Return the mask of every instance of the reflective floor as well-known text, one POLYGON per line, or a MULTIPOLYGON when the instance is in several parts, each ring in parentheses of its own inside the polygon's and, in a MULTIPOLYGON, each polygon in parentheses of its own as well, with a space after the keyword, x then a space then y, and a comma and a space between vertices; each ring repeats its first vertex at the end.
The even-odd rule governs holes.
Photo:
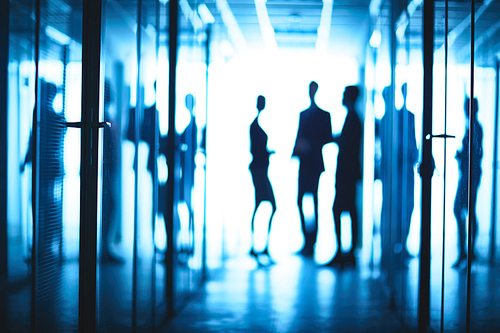
POLYGON ((340 269, 319 266, 311 259, 294 256, 290 256, 269 267, 258 267, 250 257, 243 257, 229 260, 220 275, 212 278, 203 289, 169 324, 162 332, 290 332, 406 332, 397 316, 390 309, 388 296, 380 275, 371 273, 369 269, 351 266, 340 269))

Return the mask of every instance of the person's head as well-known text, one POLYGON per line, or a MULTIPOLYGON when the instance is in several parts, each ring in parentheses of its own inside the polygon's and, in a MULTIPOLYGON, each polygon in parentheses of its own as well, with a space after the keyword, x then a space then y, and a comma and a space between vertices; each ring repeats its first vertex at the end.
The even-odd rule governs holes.
POLYGON ((318 85, 315 81, 311 81, 310 85, 309 86, 309 93, 311 101, 313 101, 316 93, 318 89, 318 85))
POLYGON ((265 107, 265 102, 266 104, 265 97, 261 95, 259 95, 257 99, 257 107, 259 114, 265 107))
POLYGON ((187 109, 192 113, 192 112, 194 108, 194 102, 195 104, 194 98, 192 94, 187 94, 185 98, 185 104, 187 109))
MULTIPOLYGON (((464 105, 464 109, 467 119, 469 116, 470 102, 470 98, 468 97, 467 96, 464 105)), ((472 110, 475 115, 478 111, 478 105, 477 98, 473 98, 472 103, 472 110)))
POLYGON ((407 83, 403 83, 403 84, 401 88, 402 95, 405 102, 406 102, 407 94, 407 83))
POLYGON ((354 107, 354 106, 359 95, 359 88, 356 86, 347 86, 345 89, 343 97, 343 104, 347 107, 354 107))

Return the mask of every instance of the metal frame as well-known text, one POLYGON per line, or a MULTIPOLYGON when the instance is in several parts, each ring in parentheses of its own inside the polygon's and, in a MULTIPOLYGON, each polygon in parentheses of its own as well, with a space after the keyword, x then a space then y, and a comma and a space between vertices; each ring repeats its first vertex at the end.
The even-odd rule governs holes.
POLYGON ((79 312, 79 318, 78 327, 80 332, 93 332, 97 331, 96 300, 97 277, 96 273, 98 222, 98 170, 99 110, 100 65, 101 55, 101 18, 102 5, 101 0, 83 0, 83 9, 82 52, 82 117, 81 122, 82 126, 81 133, 81 189, 80 198, 81 202, 80 225, 79 312))
POLYGON ((422 136, 422 162, 420 168, 420 173, 422 181, 421 204, 421 228, 420 251, 419 274, 418 327, 418 332, 426 332, 429 324, 430 306, 430 243, 431 201, 432 154, 432 140, 427 138, 432 135, 432 118, 433 110, 432 106, 433 96, 433 73, 434 51, 434 25, 435 21, 434 12, 434 0, 425 0, 423 4, 423 67, 424 71, 423 84, 423 113, 422 136))
MULTIPOLYGON (((168 317, 175 315, 175 295, 174 291, 175 279, 176 253, 175 248, 175 235, 176 233, 174 207, 175 167, 176 163, 175 130, 172 126, 167 133, 167 159, 169 167, 168 169, 167 192, 167 217, 165 217, 165 221, 167 228, 166 279, 166 293, 168 309, 168 317)), ((169 28, 168 32, 169 38, 169 47, 168 51, 169 59, 169 83, 168 94, 169 98, 168 107, 168 114, 169 124, 175 124, 176 92, 176 72, 178 48, 178 16, 179 6, 178 1, 169 1, 169 28)))
MULTIPOLYGON (((7 156, 7 130, 8 104, 7 100, 8 92, 8 72, 9 50, 9 17, 10 1, 3 1, 0 5, 0 45, 4 45, 0 50, 0 140, 0 152, 1 156, 7 156)), ((7 224, 7 162, 7 158, 2 158, 0 162, 0 193, 5 193, 1 196, 0 203, 0 278, 7 278, 8 267, 7 224)))

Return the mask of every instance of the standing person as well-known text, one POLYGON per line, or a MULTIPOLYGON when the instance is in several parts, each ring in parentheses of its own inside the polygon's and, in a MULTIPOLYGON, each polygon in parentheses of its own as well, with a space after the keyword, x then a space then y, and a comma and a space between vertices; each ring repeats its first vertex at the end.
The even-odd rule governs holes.
MULTIPOLYGON (((394 113, 395 130, 398 140, 394 142, 390 133, 388 119, 391 108, 386 108, 386 113, 381 121, 382 156, 382 179, 384 188, 383 207, 384 212, 382 220, 383 228, 387 232, 392 229, 396 235, 396 246, 392 246, 383 239, 383 251, 387 252, 391 249, 400 248, 405 260, 412 258, 406 248, 406 242, 408 237, 414 205, 414 169, 418 159, 418 149, 416 144, 415 127, 415 115, 407 109, 407 83, 404 83, 401 88, 403 99, 403 105, 401 109, 394 113), (395 173, 391 170, 390 151, 395 143, 397 146, 397 150, 393 152, 392 159, 396 161, 396 168, 395 173), (393 174, 396 176, 391 179, 395 184, 396 191, 393 196, 388 178, 393 174), (391 206, 394 213, 389 210, 389 202, 393 203, 391 206)), ((389 89, 387 86, 383 92, 383 96, 386 102, 386 105, 390 105, 389 100, 389 89)))
POLYGON ((325 170, 323 161, 322 148, 327 143, 332 142, 331 118, 329 113, 319 108, 316 104, 314 99, 319 85, 313 81, 309 84, 310 107, 300 113, 299 126, 298 131, 292 156, 298 157, 300 163, 298 177, 298 197, 297 201, 305 243, 301 253, 306 256, 313 256, 314 252, 314 247, 317 238, 318 218, 318 188, 320 175, 325 170), (304 211, 303 210, 303 199, 306 193, 312 193, 314 200, 314 220, 310 229, 306 227, 304 211))
POLYGON ((189 216, 187 225, 180 220, 179 236, 180 247, 180 251, 183 255, 183 260, 185 260, 194 253, 194 214, 192 198, 192 192, 194 184, 195 158, 197 147, 197 137, 198 131, 194 112, 195 104, 195 97, 191 94, 185 95, 185 104, 186 108, 189 112, 190 119, 188 124, 179 136, 179 163, 177 173, 179 181, 179 202, 185 202, 187 207, 189 216))
POLYGON ((337 238, 337 251, 336 256, 327 264, 333 264, 349 262, 355 262, 354 252, 356 245, 358 234, 358 219, 355 201, 356 197, 356 189, 357 183, 361 178, 361 157, 360 153, 361 149, 362 125, 356 111, 355 107, 359 94, 359 88, 356 86, 346 86, 343 96, 343 104, 347 109, 347 115, 340 135, 333 140, 338 144, 339 150, 337 161, 336 182, 336 193, 333 208, 334 221, 337 238), (349 212, 351 220, 351 235, 352 245, 350 250, 345 256, 342 252, 341 231, 341 223, 340 218, 342 212, 349 212))
POLYGON ((120 138, 119 127, 113 116, 111 115, 110 110, 113 100, 112 90, 110 81, 106 78, 105 82, 104 103, 104 121, 110 123, 111 127, 105 127, 102 135, 103 139, 102 162, 102 221, 101 225, 102 229, 101 254, 101 258, 102 262, 123 262, 123 259, 115 254, 113 247, 117 231, 117 222, 119 218, 120 198, 118 189, 119 183, 119 171, 120 165, 119 140, 120 138))
POLYGON ((259 95, 257 101, 257 105, 258 115, 252 123, 250 127, 250 149, 252 156, 252 161, 249 166, 252 177, 255 190, 255 207, 253 213, 251 222, 252 238, 252 247, 250 253, 257 261, 260 266, 259 253, 255 252, 254 241, 254 223, 257 210, 261 203, 265 201, 269 201, 272 207, 272 211, 269 220, 267 238, 265 249, 261 254, 269 257, 268 247, 269 243, 269 235, 273 217, 276 211, 276 203, 272 187, 268 176, 269 160, 271 153, 267 148, 268 137, 259 124, 259 120, 261 112, 265 107, 265 96, 259 95))
MULTIPOLYGON (((454 206, 454 213, 458 226, 459 241, 458 245, 459 249, 459 256, 453 267, 457 268, 467 261, 467 253, 465 248, 466 240, 466 232, 465 230, 468 205, 469 153, 469 122, 470 98, 467 97, 465 102, 464 109, 466 117, 466 128, 462 143, 462 148, 457 152, 455 157, 458 162, 460 174, 454 206)), ((481 126, 477 120, 478 104, 476 98, 472 98, 472 112, 474 112, 472 149, 471 153, 473 157, 471 189, 472 196, 471 201, 471 210, 470 219, 472 223, 472 248, 471 259, 475 259, 474 249, 477 232, 477 220, 476 209, 477 193, 482 171, 481 168, 481 162, 483 154, 482 147, 483 132, 481 126)))

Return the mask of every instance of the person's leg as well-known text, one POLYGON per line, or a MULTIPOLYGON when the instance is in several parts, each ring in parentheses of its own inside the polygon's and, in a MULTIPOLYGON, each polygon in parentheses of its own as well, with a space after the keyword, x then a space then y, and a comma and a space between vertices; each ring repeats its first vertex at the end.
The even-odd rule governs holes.
POLYGON ((303 179, 301 182, 301 177, 299 176, 298 192, 297 201, 297 205, 298 207, 301 224, 301 228, 303 233, 304 239, 304 246, 301 252, 304 253, 309 250, 308 238, 307 233, 305 221, 305 218, 303 210, 303 200, 305 193, 304 185, 303 183, 303 179))
POLYGON ((255 244, 254 239, 255 238, 254 229, 255 218, 257 210, 260 204, 260 203, 256 201, 254 210, 252 215, 251 224, 251 248, 250 255, 256 257, 257 255, 256 251, 255 253, 254 244, 255 244))
POLYGON ((337 240, 337 256, 341 255, 342 251, 341 229, 341 214, 342 212, 340 208, 336 207, 335 203, 333 209, 333 215, 334 219, 335 229, 337 240))
POLYGON ((336 234, 337 242, 337 250, 335 255, 333 258, 327 265, 330 265, 335 266, 340 264, 341 265, 345 264, 345 259, 342 253, 342 251, 341 230, 340 216, 342 211, 339 207, 337 202, 335 202, 333 208, 334 222, 336 234))
POLYGON ((315 191, 313 191, 314 209, 314 217, 311 230, 310 231, 310 241, 311 247, 314 251, 314 247, 317 239, 317 234, 319 219, 319 209, 318 196, 317 185, 315 191))
POLYGON ((454 214, 457 222, 458 234, 459 237, 458 244, 459 255, 457 260, 453 266, 456 267, 460 265, 461 261, 465 260, 466 256, 465 245, 465 221, 462 214, 464 208, 464 204, 466 201, 467 196, 463 194, 466 189, 461 186, 462 182, 460 180, 454 204, 454 214))
POLYGON ((477 196, 478 187, 479 183, 479 179, 474 179, 474 182, 472 190, 472 197, 471 202, 473 214, 472 217, 473 217, 472 222, 472 251, 471 255, 472 259, 475 259, 475 247, 477 236, 478 229, 477 216, 476 208, 477 196))
POLYGON ((269 242, 269 237, 271 229, 273 218, 276 211, 276 205, 274 197, 274 194, 270 200, 270 201, 272 208, 271 214, 269 218, 268 228, 267 233, 267 237, 266 246, 263 252, 263 254, 269 254, 268 248, 269 242))
POLYGON ((349 255, 353 255, 356 248, 357 248, 357 244, 356 242, 358 235, 358 219, 356 206, 354 201, 353 201, 350 206, 351 207, 349 210, 350 215, 351 219, 351 229, 352 239, 351 244, 352 242, 351 248, 349 252, 349 255))

